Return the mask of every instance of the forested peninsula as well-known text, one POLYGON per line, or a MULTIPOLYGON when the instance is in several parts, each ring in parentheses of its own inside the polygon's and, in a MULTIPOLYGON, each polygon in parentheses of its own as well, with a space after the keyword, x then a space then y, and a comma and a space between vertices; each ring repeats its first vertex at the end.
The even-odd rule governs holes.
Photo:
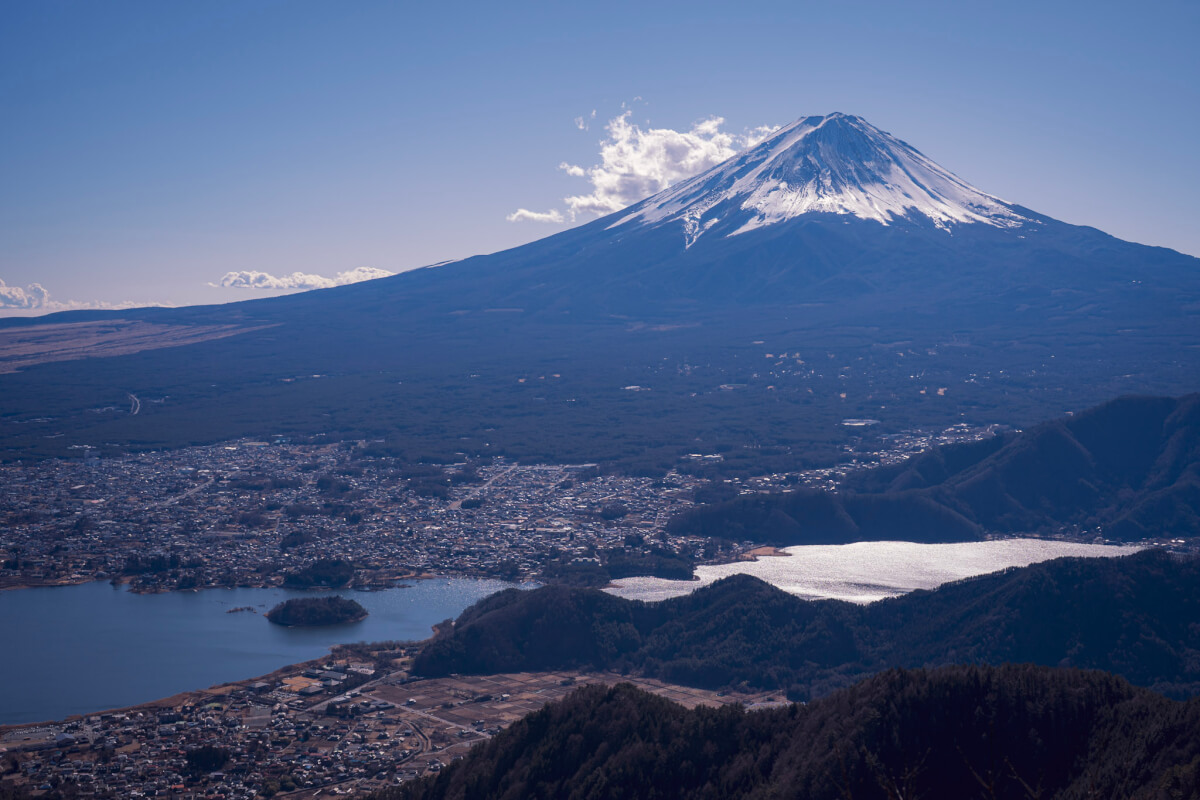
POLYGON ((507 590, 476 603, 426 646, 414 663, 414 672, 423 676, 591 668, 632 672, 702 688, 776 689, 802 701, 823 695, 892 666, 915 668, 953 664, 1022 662, 1107 670, 1172 697, 1200 695, 1200 560, 1155 550, 1115 559, 1066 558, 974 578, 863 606, 834 600, 805 601, 747 575, 735 575, 683 596, 656 603, 625 600, 597 590, 550 585, 533 591, 507 590))

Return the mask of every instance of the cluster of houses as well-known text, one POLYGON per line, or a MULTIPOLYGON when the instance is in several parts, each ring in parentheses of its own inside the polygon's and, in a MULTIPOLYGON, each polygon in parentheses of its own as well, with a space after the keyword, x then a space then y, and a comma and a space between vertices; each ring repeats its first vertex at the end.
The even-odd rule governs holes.
MULTIPOLYGON (((500 461, 480 468, 473 483, 451 485, 447 496, 427 496, 411 486, 402 469, 384 460, 362 459, 342 448, 242 443, 135 455, 109 460, 62 460, 0 466, 0 504, 8 514, 0 559, 0 586, 53 585, 105 578, 129 584, 137 592, 224 585, 269 586, 318 558, 343 558, 361 567, 360 583, 385 582, 418 574, 528 576, 547 558, 564 554, 587 555, 599 548, 617 546, 632 532, 657 533, 673 512, 689 505, 697 478, 673 474, 665 480, 594 475, 581 479, 585 466, 517 466, 500 461), (600 511, 618 505, 624 513, 620 519, 602 519, 600 511)), ((448 482, 462 465, 444 467, 448 482)), ((674 548, 698 543, 676 542, 674 548)))
POLYGON ((356 792, 391 784, 442 768, 436 753, 443 745, 400 717, 392 703, 362 696, 349 687, 370 679, 376 673, 373 664, 340 661, 309 667, 293 674, 186 696, 182 699, 125 711, 91 715, 56 724, 0 729, 0 782, 20 787, 33 795, 102 798, 152 797, 249 799, 302 789, 352 786, 356 792))
MULTIPOLYGON (((0 507, 6 510, 4 538, 0 545, 0 587, 65 584, 103 578, 126 583, 136 592, 223 586, 271 586, 318 558, 342 558, 359 566, 356 582, 370 586, 422 574, 489 576, 509 578, 534 577, 549 559, 593 559, 595 552, 641 538, 699 561, 730 556, 729 552, 714 554, 708 542, 667 534, 666 520, 691 504, 695 488, 706 481, 683 470, 658 479, 600 474, 588 465, 515 465, 500 459, 483 466, 448 465, 435 468, 443 473, 415 484, 407 465, 367 456, 361 447, 294 445, 282 438, 276 442, 241 442, 131 455, 115 459, 86 458, 0 465, 0 507), (440 480, 446 491, 425 491, 440 480)), ((941 433, 913 432, 848 443, 847 463, 830 468, 725 480, 741 493, 774 491, 794 485, 834 489, 849 472, 879 463, 890 464, 938 444, 992 436, 992 430, 957 426, 941 433)), ((699 453, 685 457, 683 467, 720 461, 720 455, 699 453)))

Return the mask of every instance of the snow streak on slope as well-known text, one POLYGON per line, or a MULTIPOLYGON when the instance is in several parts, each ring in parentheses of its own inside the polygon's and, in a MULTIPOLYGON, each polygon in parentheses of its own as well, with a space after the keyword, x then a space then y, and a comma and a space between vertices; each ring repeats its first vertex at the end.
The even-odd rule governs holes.
POLYGON ((732 236, 810 213, 849 215, 887 225, 897 219, 926 218, 942 229, 956 223, 983 224, 1010 229, 1031 221, 997 198, 977 190, 903 142, 854 116, 837 113, 827 116, 806 117, 786 127, 757 146, 642 202, 610 227, 635 222, 653 226, 677 220, 682 223, 686 247, 717 223, 725 221, 738 226, 726 235, 732 236))

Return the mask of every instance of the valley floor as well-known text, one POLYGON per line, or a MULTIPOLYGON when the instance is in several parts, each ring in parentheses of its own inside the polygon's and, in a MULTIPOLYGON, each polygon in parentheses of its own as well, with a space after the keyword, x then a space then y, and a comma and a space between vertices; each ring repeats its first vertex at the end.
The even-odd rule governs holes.
POLYGON ((679 554, 696 563, 728 563, 760 544, 670 534, 665 525, 672 516, 692 506, 698 490, 708 487, 728 497, 800 487, 833 489, 848 475, 876 464, 892 464, 937 445, 989 437, 992 429, 955 426, 942 432, 918 431, 882 439, 863 434, 843 464, 832 467, 715 481, 702 475, 708 461, 721 461, 720 453, 696 454, 661 479, 600 474, 590 465, 517 464, 500 459, 480 466, 413 464, 371 454, 369 443, 306 445, 244 441, 103 459, 88 457, 0 465, 0 502, 6 526, 0 554, 0 589, 77 584, 93 580, 113 580, 139 592, 224 586, 262 587, 279 585, 287 573, 320 558, 341 558, 359 565, 353 586, 376 587, 428 574, 521 578, 537 577, 551 559, 591 557, 597 549, 628 547, 631 540, 679 554))

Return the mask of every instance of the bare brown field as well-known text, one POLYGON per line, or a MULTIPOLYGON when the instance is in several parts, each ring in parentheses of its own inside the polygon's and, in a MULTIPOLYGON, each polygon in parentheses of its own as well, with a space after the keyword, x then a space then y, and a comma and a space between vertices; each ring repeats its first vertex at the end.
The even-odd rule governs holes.
POLYGON ((148 350, 182 346, 237 335, 271 326, 221 325, 170 325, 133 320, 116 319, 103 321, 49 324, 0 331, 0 374, 14 372, 42 363, 126 355, 148 350))
POLYGON ((756 560, 761 557, 790 557, 791 555, 783 550, 772 546, 757 547, 747 551, 743 554, 746 560, 756 560))

